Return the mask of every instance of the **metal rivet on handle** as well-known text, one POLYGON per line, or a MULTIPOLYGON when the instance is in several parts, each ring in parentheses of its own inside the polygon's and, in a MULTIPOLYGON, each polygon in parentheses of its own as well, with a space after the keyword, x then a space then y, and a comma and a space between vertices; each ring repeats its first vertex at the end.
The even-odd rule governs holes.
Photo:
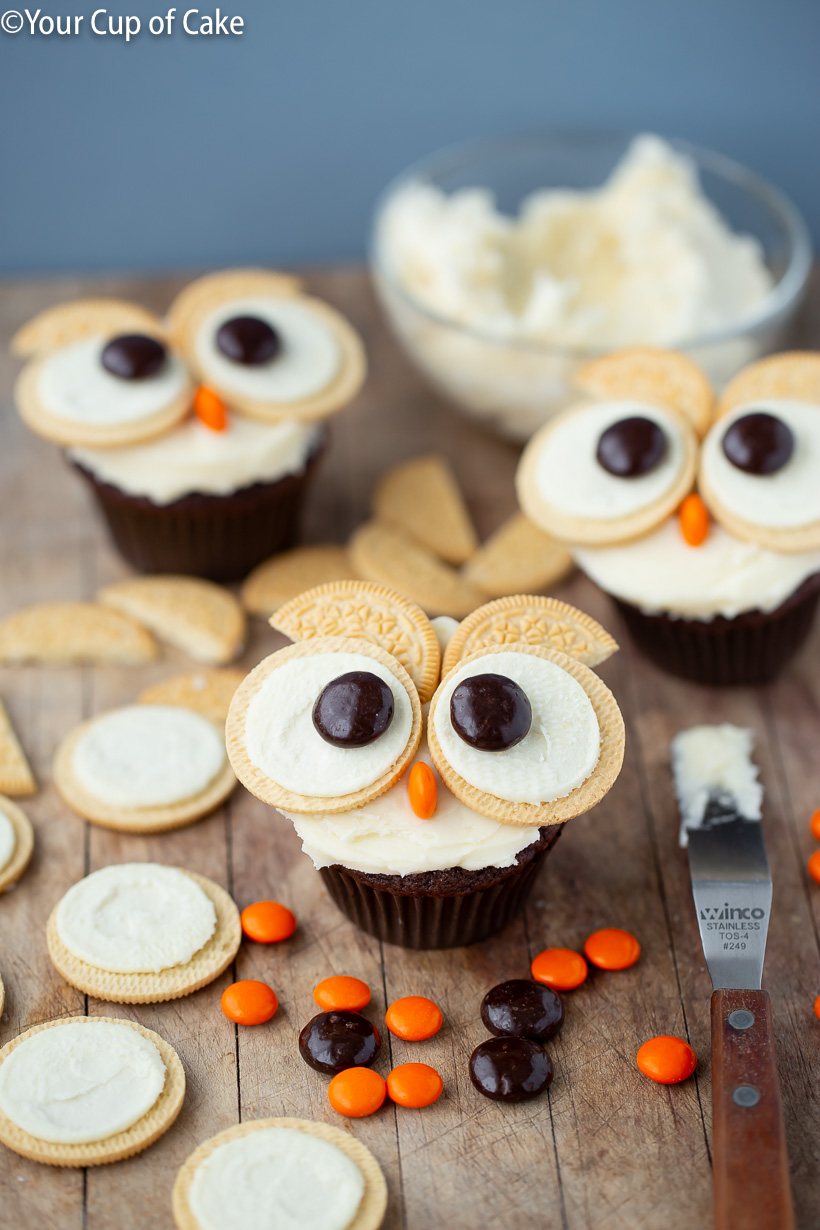
POLYGON ((742 1085, 735 1088, 732 1095, 734 1103, 745 1108, 751 1107, 757 1104, 760 1100, 760 1093, 755 1087, 748 1085, 742 1085))
POLYGON ((727 1019, 730 1026, 737 1030, 745 1030, 749 1028, 754 1024, 755 1020, 754 1014, 748 1010, 740 1009, 730 1013, 727 1019))

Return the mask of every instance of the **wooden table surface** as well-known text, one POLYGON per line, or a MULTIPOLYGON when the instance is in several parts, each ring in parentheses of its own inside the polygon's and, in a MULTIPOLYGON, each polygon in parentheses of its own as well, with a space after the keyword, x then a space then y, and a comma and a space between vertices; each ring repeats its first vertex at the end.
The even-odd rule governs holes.
MULTIPOLYGON (((84 874, 114 862, 151 859, 190 868, 226 885, 240 907, 269 896, 292 905, 301 925, 291 942, 270 948, 244 943, 233 968, 214 984, 185 999, 155 1006, 115 1006, 112 1011, 158 1031, 180 1053, 189 1082, 178 1122, 155 1146, 131 1160, 82 1172, 36 1165, 0 1147, 0 1224, 16 1230, 164 1230, 172 1225, 170 1194, 176 1170, 201 1141, 240 1120, 296 1115, 341 1125, 373 1150, 388 1177, 388 1226, 419 1230, 469 1226, 692 1230, 711 1225, 709 1002, 711 988, 698 937, 685 856, 679 849, 668 761, 670 736, 690 723, 728 721, 753 726, 766 794, 764 827, 774 879, 774 905, 764 980, 772 996, 799 1226, 820 1225, 820 1112, 816 1073, 820 1027, 812 1007, 820 988, 820 888, 807 877, 810 814, 819 804, 820 629, 783 680, 767 690, 715 691, 667 678, 641 660, 623 636, 611 607, 590 585, 576 577, 559 592, 604 622, 622 642, 622 652, 600 670, 625 712, 628 736, 624 771, 608 797, 591 813, 568 823, 523 918, 498 938, 471 948, 433 953, 404 952, 361 934, 334 908, 288 822, 240 789, 218 813, 180 832, 142 839, 87 825, 61 803, 50 781, 56 743, 81 719, 134 697, 147 683, 189 665, 183 654, 169 650, 150 668, 0 670, 0 690, 42 787, 25 806, 37 830, 34 861, 14 891, 0 897, 0 970, 8 988, 0 1044, 29 1026, 66 1014, 108 1014, 113 1008, 66 985, 49 963, 44 934, 47 915, 60 896, 84 874), (434 1107, 419 1112, 386 1106, 373 1118, 344 1122, 328 1105, 325 1079, 298 1058, 296 1033, 313 1013, 312 988, 321 978, 340 971, 359 975, 373 990, 369 1016, 381 1027, 385 1005, 404 993, 430 994, 445 1011, 444 1029, 427 1044, 405 1044, 384 1031, 379 1071, 412 1058, 429 1062, 442 1072, 446 1093, 434 1107), (643 957, 626 973, 596 973, 566 998, 565 1028, 549 1046, 556 1073, 549 1095, 517 1106, 490 1103, 474 1090, 466 1073, 469 1054, 486 1033, 479 1019, 480 998, 496 981, 527 975, 531 957, 548 945, 580 948, 588 932, 607 924, 628 928, 640 938, 643 957), (659 1087, 638 1074, 634 1057, 642 1041, 661 1032, 688 1037, 699 1056, 696 1076, 678 1087, 659 1087), (282 1005, 269 1026, 236 1029, 219 1011, 219 996, 229 981, 250 976, 271 982, 282 1005)), ((333 427, 333 448, 319 479, 303 526, 306 541, 342 538, 366 515, 369 491, 381 467, 430 448, 447 454, 461 479, 480 533, 487 536, 512 510, 516 452, 459 417, 422 386, 387 335, 363 273, 350 269, 310 277, 312 287, 347 312, 366 338, 372 369, 364 393, 333 427)), ((84 490, 54 448, 25 432, 9 404, 15 365, 7 356, 6 338, 30 315, 53 302, 101 288, 163 309, 179 282, 8 282, 0 293, 0 614, 37 600, 86 598, 127 571, 109 546, 84 490)), ((280 642, 268 626, 255 624, 242 664, 249 668, 280 642)), ((809 307, 801 328, 803 342, 820 344, 820 322, 809 307)))

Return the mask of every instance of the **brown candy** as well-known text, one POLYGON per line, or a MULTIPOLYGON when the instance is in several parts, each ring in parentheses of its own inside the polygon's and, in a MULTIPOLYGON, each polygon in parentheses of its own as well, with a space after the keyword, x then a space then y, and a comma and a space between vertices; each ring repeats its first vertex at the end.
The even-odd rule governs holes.
POLYGON ((599 439, 596 456, 600 465, 614 476, 628 478, 637 477, 648 473, 660 463, 667 451, 667 439, 662 429, 654 420, 641 416, 633 416, 616 422, 604 431, 599 439))
POLYGON ((394 711, 394 699, 388 684, 377 675, 366 671, 353 671, 340 676, 326 685, 313 706, 313 720, 315 728, 325 741, 335 746, 349 748, 365 746, 379 737, 389 727, 394 711))
POLYGON ((790 428, 783 420, 772 414, 764 411, 754 411, 735 419, 724 434, 722 444, 724 454, 735 467, 747 473, 757 476, 771 475, 784 468, 791 458, 794 448, 794 437, 790 428))
POLYGON ((469 1062, 469 1072, 472 1082, 479 1092, 493 1100, 508 1102, 519 1102, 533 1098, 547 1089, 552 1079, 552 1065, 544 1049, 536 1043, 526 1039, 512 1036, 490 1038, 476 1047, 469 1062))
POLYGON ((281 340, 278 334, 268 322, 253 316, 238 316, 230 319, 222 324, 217 333, 216 344, 219 350, 232 361, 247 366, 260 366, 274 358, 281 351, 281 340))
POLYGON ((156 374, 164 365, 166 357, 165 347, 155 338, 138 334, 119 335, 109 341, 103 350, 101 359, 103 367, 111 374, 125 381, 133 381, 145 379, 156 374))
POLYGON ((539 1042, 543 1042, 554 1036, 560 1030, 563 1020, 563 1007, 560 997, 550 987, 529 979, 513 979, 497 985, 487 992, 481 1004, 481 1019, 490 1032, 500 1036, 511 1035, 539 1042))
POLYGON ((311 1019, 302 1030, 299 1036, 299 1050, 304 1061, 315 1070, 332 1075, 351 1067, 368 1066, 374 1061, 380 1048, 379 1034, 371 1022, 357 1012, 340 1010, 320 1013, 311 1019))
POLYGON ((523 689, 508 677, 492 673, 469 676, 460 682, 453 692, 450 703, 450 713, 453 727, 460 738, 470 746, 486 751, 498 751, 510 748, 521 742, 529 731, 532 720, 531 705, 523 689))

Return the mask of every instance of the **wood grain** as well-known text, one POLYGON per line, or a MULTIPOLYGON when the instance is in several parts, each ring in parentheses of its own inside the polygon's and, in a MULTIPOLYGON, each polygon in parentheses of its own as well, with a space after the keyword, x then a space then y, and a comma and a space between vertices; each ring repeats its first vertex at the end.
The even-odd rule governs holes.
MULTIPOLYGON (((445 1010, 445 1027, 427 1044, 402 1043, 383 1030, 379 1071, 410 1058, 433 1063, 445 1079, 445 1095, 424 1112, 388 1107, 374 1117, 342 1125, 374 1151, 388 1176, 388 1230, 502 1225, 508 1230, 545 1225, 571 1230, 697 1230, 711 1225, 709 983, 699 940, 669 775, 669 739, 696 721, 734 721, 754 727, 767 797, 764 825, 776 892, 763 982, 771 992, 798 1227, 820 1225, 820 1103, 811 1085, 818 1033, 811 1005, 820 988, 820 890, 807 878, 808 816, 820 803, 816 775, 820 709, 820 630, 779 685, 762 691, 714 691, 666 678, 643 661, 625 639, 607 600, 576 576, 557 592, 605 623, 624 650, 600 669, 628 719, 625 769, 609 797, 593 812, 572 822, 551 857, 527 914, 502 936, 471 949, 425 954, 393 949, 357 932, 331 904, 289 823, 240 789, 220 812, 187 829, 155 838, 121 835, 86 826, 60 803, 51 784, 50 760, 58 742, 75 723, 190 665, 181 651, 166 650, 161 661, 141 669, 4 669, 0 690, 43 789, 25 805, 38 834, 34 861, 15 891, 0 897, 0 966, 8 993, 0 1044, 36 1022, 87 1009, 84 997, 63 983, 46 958, 46 916, 60 895, 85 872, 116 861, 151 858, 200 871, 230 889, 240 907, 263 896, 283 900, 298 913, 298 932, 283 946, 242 945, 234 970, 186 1000, 116 1010, 157 1031, 179 1050, 188 1075, 188 1097, 174 1129, 140 1158, 83 1174, 43 1168, 0 1149, 1 1224, 36 1230, 171 1230, 170 1192, 177 1167, 204 1138, 243 1119, 292 1114, 339 1124, 326 1099, 326 1080, 299 1060, 295 1036, 315 1010, 312 987, 330 972, 357 974, 373 988, 369 1017, 381 1027, 386 1004, 401 994, 430 994, 445 1010), (550 1048, 557 1073, 548 1096, 527 1104, 505 1107, 480 1098, 466 1076, 469 1053, 484 1036, 478 1012, 483 992, 500 979, 526 975, 531 957, 547 944, 580 947, 589 931, 608 924, 627 927, 639 937, 644 952, 636 967, 621 973, 597 973, 565 999, 566 1024, 550 1048), (636 1071, 635 1054, 644 1039, 667 1031, 689 1038, 700 1059, 695 1078, 678 1087, 653 1086, 636 1071), (269 1026, 239 1030, 221 1015, 218 996, 233 977, 260 977, 275 986, 282 1006, 269 1026)), ((424 387, 389 340, 362 272, 343 270, 310 277, 310 287, 346 312, 366 337, 372 373, 357 403, 334 423, 332 445, 303 522, 305 541, 341 540, 367 515, 369 492, 384 466, 423 451, 441 450, 453 463, 482 538, 514 511, 513 476, 518 453, 456 415, 424 387)), ((15 365, 7 356, 6 339, 35 311, 60 299, 100 291, 132 297, 161 311, 183 280, 137 281, 7 283, 0 299, 0 615, 42 598, 90 598, 98 586, 128 574, 108 544, 83 489, 54 448, 29 436, 9 407, 15 365)), ((282 640, 258 620, 241 663, 248 669, 282 640)), ((820 342, 820 287, 816 287, 803 326, 805 343, 820 342)), ((87 1011, 104 1015, 111 1007, 92 998, 87 1011)))

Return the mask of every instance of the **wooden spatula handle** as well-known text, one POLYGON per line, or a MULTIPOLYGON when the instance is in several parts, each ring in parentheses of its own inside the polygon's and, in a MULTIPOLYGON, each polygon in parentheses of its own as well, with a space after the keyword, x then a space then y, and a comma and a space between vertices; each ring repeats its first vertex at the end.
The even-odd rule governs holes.
POLYGON ((794 1217, 785 1133, 769 995, 766 991, 715 990, 711 1002, 713 1105, 713 1163, 716 1230, 794 1230, 794 1217))

